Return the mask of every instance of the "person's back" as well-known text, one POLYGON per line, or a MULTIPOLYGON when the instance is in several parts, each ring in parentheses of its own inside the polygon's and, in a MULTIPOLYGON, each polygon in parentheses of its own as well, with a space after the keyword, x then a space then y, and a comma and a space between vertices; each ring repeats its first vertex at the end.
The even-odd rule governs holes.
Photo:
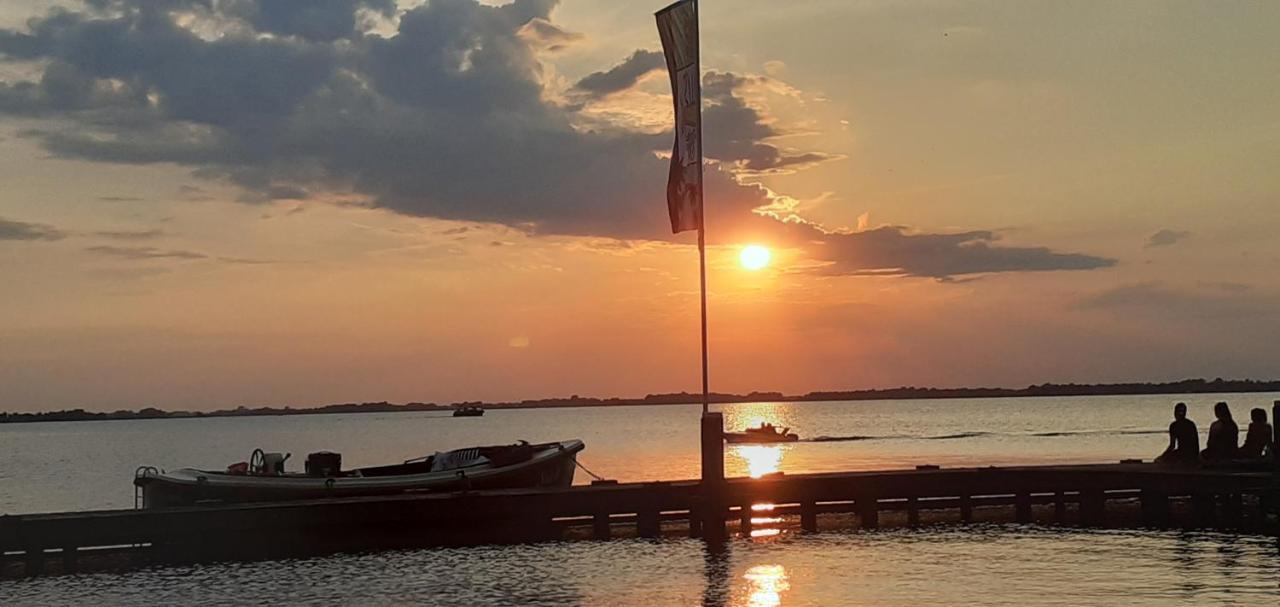
POLYGON ((1239 428, 1232 418, 1226 402, 1220 402, 1215 405, 1214 411, 1217 420, 1211 424, 1209 434, 1203 455, 1206 461, 1220 461, 1232 459, 1238 456, 1239 442, 1239 428))
POLYGON ((1176 443, 1171 456, 1173 460, 1184 463, 1193 463, 1198 461, 1200 451, 1198 430, 1194 422, 1186 418, 1180 418, 1171 423, 1169 427, 1169 434, 1176 443))
POLYGON ((1193 464, 1199 461, 1199 444, 1197 427, 1192 421, 1186 418, 1186 404, 1179 402, 1174 406, 1174 413, 1175 421, 1169 425, 1169 444, 1166 450, 1154 461, 1161 463, 1184 464, 1193 464))
POLYGON ((1256 407, 1251 413, 1252 420, 1248 428, 1244 445, 1240 448, 1240 457, 1251 459, 1261 459, 1271 451, 1272 427, 1267 423, 1265 410, 1256 407))

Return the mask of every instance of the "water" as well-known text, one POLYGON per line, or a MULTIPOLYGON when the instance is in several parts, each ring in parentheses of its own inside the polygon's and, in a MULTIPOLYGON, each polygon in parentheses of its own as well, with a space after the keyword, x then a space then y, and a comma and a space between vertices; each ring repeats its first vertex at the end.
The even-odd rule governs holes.
MULTIPOLYGON (((85 574, 0 583, 0 604, 187 604, 686 605, 905 605, 928 604, 1021 605, 1106 605, 1122 599, 1128 605, 1211 604, 1272 605, 1280 591, 1280 549, 1272 539, 1226 535, 1041 529, 1015 526, 947 527, 916 530, 837 531, 805 536, 786 529, 775 535, 733 540, 725 556, 707 555, 699 542, 686 540, 627 540, 404 551, 266 562, 153 568, 124 574, 85 574)), ((136 465, 219 467, 244 459, 255 447, 294 452, 291 469, 311 450, 341 451, 347 467, 387 463, 443 449, 480 444, 582 438, 588 445, 580 461, 597 473, 624 481, 689 478, 698 476, 697 406, 493 410, 481 418, 454 418, 435 413, 83 422, 0 426, 0 513, 133 507, 131 476, 136 465)), ((1204 434, 1213 402, 1227 398, 1238 419, 1247 419, 1248 407, 1268 406, 1279 394, 742 404, 723 406, 729 430, 767 421, 799 433, 805 441, 786 445, 726 447, 729 475, 899 468, 927 462, 944 466, 1116 461, 1128 457, 1151 458, 1164 448, 1172 401, 1185 400, 1204 434)))

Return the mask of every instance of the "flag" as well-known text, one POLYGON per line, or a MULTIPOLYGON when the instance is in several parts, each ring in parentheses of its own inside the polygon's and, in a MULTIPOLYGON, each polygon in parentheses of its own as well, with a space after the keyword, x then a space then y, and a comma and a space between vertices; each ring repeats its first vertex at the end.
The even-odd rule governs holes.
POLYGON ((702 228, 703 219, 701 125, 701 105, 697 0, 681 0, 657 12, 656 19, 671 82, 675 111, 675 140, 671 158, 667 191, 667 199, 673 233, 702 228))

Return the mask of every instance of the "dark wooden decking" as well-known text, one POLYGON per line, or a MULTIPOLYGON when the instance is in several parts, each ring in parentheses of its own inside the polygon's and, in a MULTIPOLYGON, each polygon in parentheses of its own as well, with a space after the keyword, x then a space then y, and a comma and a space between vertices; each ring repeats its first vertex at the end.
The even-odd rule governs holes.
MULTIPOLYGON (((706 512, 697 480, 594 485, 550 490, 512 490, 232 505, 212 505, 162 510, 121 510, 0 516, 0 571, 41 573, 50 559, 63 571, 75 571, 83 557, 111 554, 153 562, 230 558, 258 558, 292 554, 421 546, 535 541, 564 538, 566 528, 582 528, 578 534, 604 539, 620 533, 657 537, 665 520, 689 520, 691 512, 706 512)), ((741 531, 750 530, 752 504, 774 504, 774 515, 798 515, 801 530, 818 532, 820 514, 849 513, 864 528, 878 527, 882 511, 903 511, 909 524, 919 523, 921 511, 946 514, 946 520, 970 521, 976 507, 1013 506, 1008 520, 1027 523, 1047 517, 1054 523, 1093 526, 1111 524, 1262 529, 1274 500, 1270 473, 1165 468, 1147 464, 966 468, 781 475, 729 479, 713 517, 737 522, 741 531), (1108 513, 1108 502, 1124 499, 1140 514, 1121 522, 1108 513)), ((696 535, 698 524, 686 527, 696 535)))

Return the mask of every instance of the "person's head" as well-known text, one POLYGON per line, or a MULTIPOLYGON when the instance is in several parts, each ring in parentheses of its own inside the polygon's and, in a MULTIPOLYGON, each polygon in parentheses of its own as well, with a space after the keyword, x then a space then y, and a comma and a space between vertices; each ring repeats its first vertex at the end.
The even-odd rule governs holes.
POLYGON ((1231 421, 1232 417, 1227 402, 1221 401, 1215 404, 1214 411, 1215 416, 1220 420, 1231 421))
POLYGON ((1261 408, 1253 408, 1251 411, 1251 418, 1252 422, 1261 424, 1265 424, 1267 421, 1267 416, 1265 410, 1261 408))
POLYGON ((1174 415, 1176 420, 1181 420, 1186 417, 1187 409, 1187 405, 1183 402, 1178 402, 1174 408, 1174 415))

